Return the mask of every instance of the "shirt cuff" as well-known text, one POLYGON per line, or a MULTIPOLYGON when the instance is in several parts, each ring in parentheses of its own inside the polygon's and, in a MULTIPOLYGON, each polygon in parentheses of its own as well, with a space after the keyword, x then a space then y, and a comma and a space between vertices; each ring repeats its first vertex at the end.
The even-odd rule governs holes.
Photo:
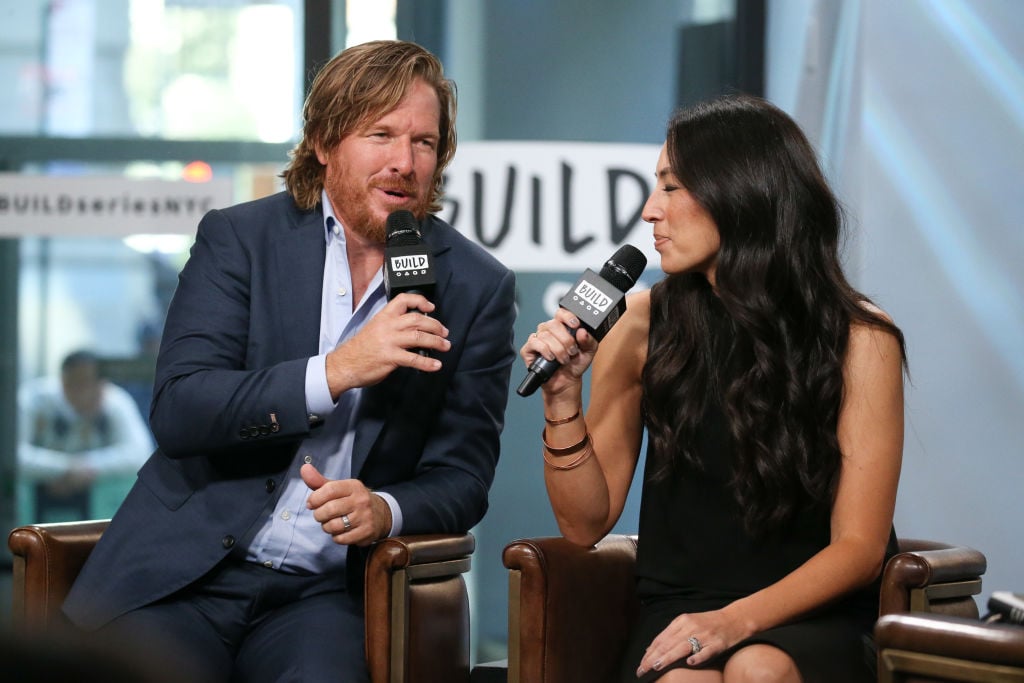
POLYGON ((381 491, 374 490, 373 493, 383 499, 390 508, 392 517, 392 526, 388 536, 393 537, 401 535, 403 521, 401 509, 396 499, 391 494, 381 491))
POLYGON ((307 414, 323 417, 333 412, 336 405, 331 396, 326 377, 326 354, 310 357, 307 362, 305 377, 305 391, 307 414))

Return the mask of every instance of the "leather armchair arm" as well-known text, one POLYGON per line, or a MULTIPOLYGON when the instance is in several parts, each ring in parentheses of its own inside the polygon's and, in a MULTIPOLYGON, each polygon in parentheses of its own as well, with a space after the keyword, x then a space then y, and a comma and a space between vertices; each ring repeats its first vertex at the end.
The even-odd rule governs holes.
POLYGON ((15 624, 23 628, 47 630, 63 623, 60 608, 71 586, 99 538, 108 525, 110 520, 29 525, 16 528, 9 534, 8 545, 13 555, 12 598, 12 618, 15 624))
POLYGON ((971 548, 914 539, 900 539, 901 552, 892 558, 884 569, 880 595, 880 615, 904 612, 931 612, 976 619, 979 614, 973 596, 981 592, 981 576, 987 569, 985 554, 971 548))
POLYGON ((470 643, 468 594, 462 574, 470 569, 470 557, 475 548, 475 539, 471 534, 457 535, 430 534, 402 536, 383 539, 373 546, 367 560, 365 578, 366 653, 371 679, 375 683, 387 683, 393 681, 414 681, 426 683, 445 683, 469 680, 470 643))
POLYGON ((634 585, 636 537, 610 534, 593 548, 584 548, 559 537, 525 539, 512 542, 504 549, 503 562, 509 570, 509 682, 558 683, 611 680, 615 678, 636 608, 634 585))
POLYGON ((958 617, 939 615, 902 614, 898 615, 887 615, 879 619, 875 631, 880 649, 892 648, 1024 667, 1024 627, 1011 624, 990 623, 958 617))
POLYGON ((892 677, 894 673, 926 675, 931 680, 979 680, 1024 681, 1024 627, 1009 624, 989 623, 953 616, 913 614, 894 614, 881 617, 874 628, 879 651, 880 681, 901 680, 892 677))

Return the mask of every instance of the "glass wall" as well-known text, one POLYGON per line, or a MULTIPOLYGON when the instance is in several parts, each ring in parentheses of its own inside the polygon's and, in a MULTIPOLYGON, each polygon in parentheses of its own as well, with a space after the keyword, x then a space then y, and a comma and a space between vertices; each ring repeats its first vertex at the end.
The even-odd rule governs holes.
POLYGON ((0 9, 0 74, 11 86, 0 91, 0 240, 18 268, 1 276, 17 321, 15 337, 2 339, 5 373, 0 390, 16 394, 17 420, 5 424, 4 480, 11 483, 1 492, 11 524, 112 516, 153 445, 146 426, 156 351, 164 315, 200 213, 167 204, 180 198, 208 195, 220 206, 276 192, 277 178, 298 129, 304 81, 303 6, 299 0, 248 2, 225 0, 26 0, 0 9), (94 385, 90 372, 60 368, 67 355, 81 350, 97 356, 103 399, 91 404, 75 395, 94 385))
POLYGON ((189 0, 28 0, 7 4, 0 27, 0 42, 4 47, 0 68, 4 82, 14 85, 0 92, 0 135, 158 137, 170 139, 227 139, 279 142, 292 138, 299 104, 302 18, 298 0, 250 3, 215 0, 204 2, 189 0))

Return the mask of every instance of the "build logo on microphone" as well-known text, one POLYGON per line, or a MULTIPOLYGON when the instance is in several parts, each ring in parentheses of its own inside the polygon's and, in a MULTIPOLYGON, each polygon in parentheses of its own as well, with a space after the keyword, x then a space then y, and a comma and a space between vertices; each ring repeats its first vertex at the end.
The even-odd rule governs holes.
POLYGON ((430 263, 427 254, 408 254, 404 255, 391 257, 390 261, 391 267, 391 273, 396 277, 407 277, 421 275, 425 275, 429 268, 430 263))
POLYGON ((576 315, 584 327, 600 341, 604 336, 625 310, 625 293, 589 268, 584 274, 560 300, 559 305, 576 315))
POLYGON ((593 309, 600 313, 605 312, 614 300, 606 294, 598 287, 585 279, 581 278, 573 292, 573 298, 584 305, 585 309, 589 311, 593 309))

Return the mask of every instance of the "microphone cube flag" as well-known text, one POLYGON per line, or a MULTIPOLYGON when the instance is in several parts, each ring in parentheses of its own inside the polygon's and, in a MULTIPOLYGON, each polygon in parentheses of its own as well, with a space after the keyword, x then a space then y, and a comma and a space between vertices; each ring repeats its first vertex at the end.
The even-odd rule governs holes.
POLYGON ((429 298, 436 283, 431 255, 423 244, 388 247, 385 254, 385 266, 384 271, 387 296, 390 300, 399 293, 412 291, 423 294, 429 298))
POLYGON ((600 342, 626 309, 625 292, 610 283, 592 270, 587 269, 569 292, 565 294, 559 302, 560 306, 573 313, 580 321, 582 326, 600 342))

